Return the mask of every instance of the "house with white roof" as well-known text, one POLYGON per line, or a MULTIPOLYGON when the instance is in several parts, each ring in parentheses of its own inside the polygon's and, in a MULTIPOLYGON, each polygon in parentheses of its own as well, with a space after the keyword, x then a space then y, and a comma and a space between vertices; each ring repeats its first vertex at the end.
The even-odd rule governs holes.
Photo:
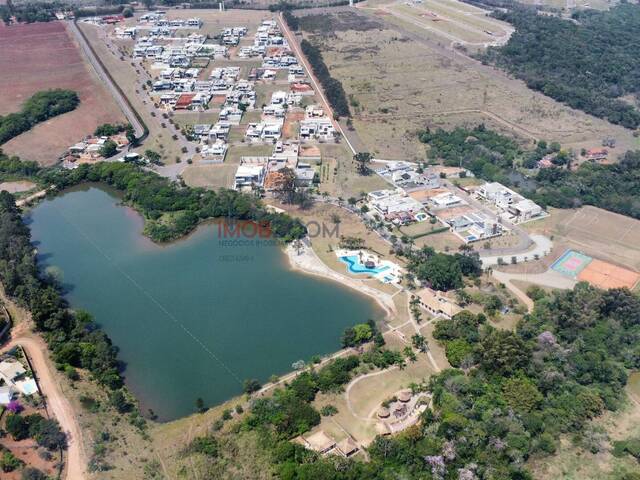
POLYGON ((255 186, 261 186, 264 180, 265 172, 265 165, 240 165, 235 175, 234 182, 234 188, 237 190, 248 188, 255 186))

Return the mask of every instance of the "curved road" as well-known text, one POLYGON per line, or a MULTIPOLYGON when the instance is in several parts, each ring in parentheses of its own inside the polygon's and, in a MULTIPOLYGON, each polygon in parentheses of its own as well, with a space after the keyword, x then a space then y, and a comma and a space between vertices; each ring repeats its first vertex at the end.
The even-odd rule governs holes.
POLYGON ((82 480, 86 478, 86 457, 82 440, 82 434, 71 404, 63 394, 58 383, 54 377, 50 368, 47 356, 47 347, 42 339, 33 335, 24 334, 12 339, 3 347, 2 352, 19 345, 25 349, 34 369, 34 374, 37 378, 41 392, 46 398, 47 407, 60 424, 62 429, 67 435, 68 446, 67 451, 66 474, 64 478, 68 480, 82 480))

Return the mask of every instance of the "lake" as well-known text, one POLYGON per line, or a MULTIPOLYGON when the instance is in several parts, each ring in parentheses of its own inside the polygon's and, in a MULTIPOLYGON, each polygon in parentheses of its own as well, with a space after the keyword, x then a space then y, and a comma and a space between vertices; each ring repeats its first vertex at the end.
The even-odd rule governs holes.
POLYGON ((243 242, 222 240, 223 222, 206 223, 185 239, 166 246, 156 245, 142 235, 143 221, 140 215, 130 208, 119 205, 119 198, 107 190, 93 186, 84 186, 40 203, 28 216, 41 267, 58 271, 71 307, 88 310, 120 349, 120 357, 126 364, 125 376, 127 385, 140 401, 142 412, 152 409, 163 422, 192 413, 199 396, 209 405, 219 403, 241 393, 243 380, 254 377, 264 383, 270 375, 289 371, 293 362, 338 350, 340 335, 346 327, 370 319, 381 319, 385 314, 372 300, 338 284, 290 270, 287 259, 279 247, 269 240, 243 237, 243 242))

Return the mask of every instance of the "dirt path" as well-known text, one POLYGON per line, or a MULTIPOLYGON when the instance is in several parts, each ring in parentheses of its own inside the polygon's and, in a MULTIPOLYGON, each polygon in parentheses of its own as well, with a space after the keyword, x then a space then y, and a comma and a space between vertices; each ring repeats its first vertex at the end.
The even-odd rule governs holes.
POLYGON ((492 274, 496 279, 505 284, 508 289, 525 304, 529 312, 533 311, 534 305, 533 300, 527 296, 525 292, 516 287, 511 281, 518 280, 532 283, 552 288, 563 289, 571 289, 577 282, 561 274, 552 270, 547 270, 546 272, 538 274, 522 274, 510 273, 493 270, 492 274))
POLYGON ((68 442, 66 472, 65 476, 66 480, 81 480, 86 478, 86 455, 83 447, 81 430, 72 407, 68 400, 63 394, 57 382, 52 373, 48 359, 48 350, 43 340, 35 335, 25 333, 13 339, 3 347, 2 352, 20 344, 26 352, 30 360, 42 392, 46 399, 47 407, 60 424, 62 429, 67 435, 68 442))
POLYGON ((22 199, 20 199, 15 202, 17 207, 21 207, 28 204, 32 201, 37 199, 46 196, 47 192, 47 190, 42 190, 22 199))

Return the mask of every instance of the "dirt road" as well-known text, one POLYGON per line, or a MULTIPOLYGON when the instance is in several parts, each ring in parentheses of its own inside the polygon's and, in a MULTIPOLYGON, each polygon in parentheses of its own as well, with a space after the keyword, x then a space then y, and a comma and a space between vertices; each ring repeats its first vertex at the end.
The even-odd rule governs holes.
POLYGON ((66 480, 81 480, 86 478, 86 457, 82 441, 82 434, 71 404, 63 394, 52 372, 48 359, 48 350, 43 340, 37 336, 26 333, 13 339, 3 347, 3 351, 18 345, 23 347, 30 359, 42 393, 46 397, 47 407, 60 424, 62 429, 67 435, 68 447, 67 451, 66 480))

